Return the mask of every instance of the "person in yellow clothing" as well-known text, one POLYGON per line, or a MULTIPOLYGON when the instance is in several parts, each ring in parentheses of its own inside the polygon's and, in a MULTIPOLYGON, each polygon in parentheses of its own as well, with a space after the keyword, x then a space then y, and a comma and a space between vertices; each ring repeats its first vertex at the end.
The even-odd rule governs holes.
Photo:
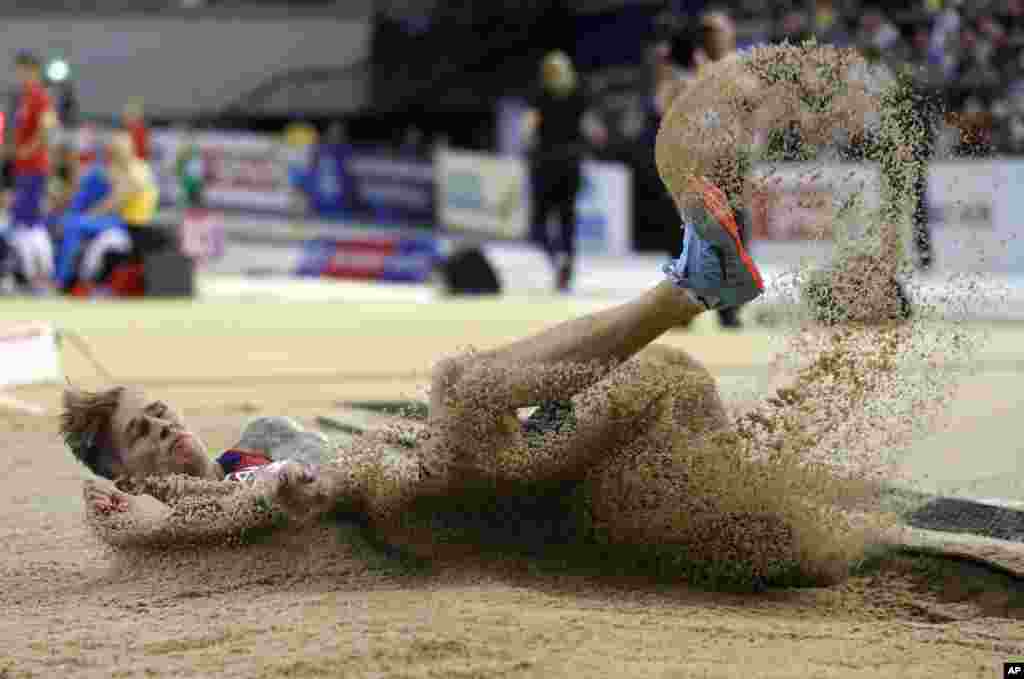
POLYGON ((100 279, 105 257, 111 253, 129 253, 133 244, 128 230, 132 227, 145 227, 154 220, 159 201, 159 191, 152 171, 147 163, 135 155, 131 139, 127 133, 116 133, 108 145, 109 166, 108 171, 110 190, 107 196, 82 215, 69 216, 63 220, 63 241, 60 248, 59 261, 63 263, 61 285, 64 290, 70 290, 78 283, 94 284, 100 279))

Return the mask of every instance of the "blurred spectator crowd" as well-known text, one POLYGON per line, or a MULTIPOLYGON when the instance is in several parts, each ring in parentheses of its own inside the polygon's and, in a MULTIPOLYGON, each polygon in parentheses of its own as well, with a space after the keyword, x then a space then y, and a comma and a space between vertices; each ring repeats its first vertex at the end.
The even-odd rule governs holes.
MULTIPOLYGON (((795 44, 814 37, 818 42, 859 49, 871 61, 883 63, 894 72, 909 71, 922 90, 940 94, 950 123, 982 138, 986 146, 1001 153, 1024 153, 1024 0, 889 0, 885 2, 866 0, 786 0, 769 4, 761 0, 742 0, 725 6, 736 23, 740 46, 786 40, 795 44)), ((664 45, 669 45, 692 21, 680 9, 681 2, 669 2, 658 21, 664 45)), ((654 52, 655 60, 666 57, 666 51, 654 52)))
POLYGON ((100 284, 107 285, 117 271, 133 273, 130 280, 121 275, 121 292, 141 293, 141 271, 133 257, 138 254, 138 245, 154 222, 159 198, 157 183, 149 163, 149 133, 139 101, 129 101, 113 130, 102 135, 89 125, 77 126, 76 105, 69 105, 65 83, 69 67, 61 62, 46 63, 36 52, 17 51, 13 63, 20 85, 7 112, 2 157, 3 171, 0 186, 0 208, 6 213, 0 225, 0 294, 15 291, 43 296, 60 292, 87 296, 100 284))
MULTIPOLYGON (((935 149, 963 153, 1024 154, 1024 0, 735 0, 719 3, 696 0, 668 0, 655 18, 655 35, 649 43, 646 30, 623 29, 637 49, 627 63, 580 69, 589 109, 603 126, 599 142, 588 138, 589 153, 628 164, 636 177, 636 203, 652 211, 634 224, 671 224, 672 234, 638 234, 640 249, 661 249, 676 233, 672 202, 665 201, 653 159, 654 138, 668 102, 663 84, 692 77, 706 62, 717 60, 737 48, 786 41, 797 43, 813 38, 820 43, 859 49, 868 60, 913 77, 922 93, 941 100, 946 115, 935 149), (636 57, 646 48, 647 63, 636 57)), ((134 242, 154 218, 156 198, 145 118, 139 103, 128 104, 114 126, 131 145, 131 158, 111 169, 112 139, 95 133, 80 118, 69 66, 30 56, 21 65, 28 75, 8 111, 0 207, 13 215, 0 242, 0 292, 13 281, 42 293, 93 289, 111 266, 81 268, 98 233, 126 234, 134 242), (50 260, 38 282, 22 271, 20 247, 39 242, 39 260, 50 260), (102 175, 110 186, 94 204, 82 206, 83 179, 102 175), (29 117, 24 104, 32 91, 39 104, 29 117), (46 235, 35 240, 15 237, 21 234, 46 235), (28 191, 29 174, 38 190, 28 191), (129 183, 135 192, 115 189, 129 183), (20 161, 18 145, 28 149, 20 161), (147 206, 136 216, 138 202, 147 206), (41 125, 51 116, 54 125, 41 125)), ((194 139, 189 139, 175 165, 183 208, 198 209, 203 202, 204 170, 194 139)), ((433 147, 447 145, 446 130, 422 130, 413 123, 396 130, 391 147, 428 158, 433 147)), ((525 27, 526 6, 534 7, 535 20, 550 27, 556 14, 540 10, 548 6, 569 7, 558 0, 539 0, 522 4, 517 15, 525 27)), ((322 144, 337 144, 347 136, 339 120, 319 137, 322 144)), ((486 23, 496 25, 494 42, 514 31, 488 14, 486 23)), ((530 44, 509 43, 507 55, 528 58, 530 44)), ((449 68, 457 76, 472 76, 474 60, 449 68)), ((503 94, 517 95, 527 83, 502 81, 503 94)), ((491 66, 477 54, 479 75, 493 81, 491 66)), ((597 52, 616 52, 607 40, 598 40, 597 52)), ((487 12, 509 9, 506 2, 487 6, 487 12)), ((446 17, 444 3, 437 3, 438 17, 446 17)), ((484 5, 473 5, 476 15, 486 14, 484 5)), ((576 30, 577 48, 587 31, 576 30)), ((396 73, 389 64, 387 75, 394 80, 396 73)), ((535 34, 521 38, 535 43, 535 34)), ((437 20, 441 27, 455 22, 437 20)))

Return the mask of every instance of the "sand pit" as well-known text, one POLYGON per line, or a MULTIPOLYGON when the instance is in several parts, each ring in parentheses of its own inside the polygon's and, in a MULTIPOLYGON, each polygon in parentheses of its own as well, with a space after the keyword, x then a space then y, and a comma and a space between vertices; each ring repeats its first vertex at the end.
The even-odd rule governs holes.
MULTIPOLYGON (((380 676, 407 677, 623 677, 821 677, 935 676, 992 677, 1004 661, 1024 654, 1020 585, 984 570, 965 570, 919 556, 872 556, 846 582, 828 587, 771 590, 760 594, 717 593, 632 570, 569 561, 559 556, 473 550, 425 564, 383 553, 352 524, 332 523, 233 551, 189 552, 144 562, 114 562, 82 525, 81 480, 86 476, 58 441, 55 422, 3 414, 5 473, 0 481, 0 532, 6 548, 0 563, 0 677, 268 677, 380 676)), ((400 363, 377 351, 380 329, 409 319, 409 309, 381 308, 361 317, 356 305, 267 306, 53 305, 5 309, 12 318, 40 318, 79 326, 112 371, 178 400, 213 450, 232 444, 247 417, 286 412, 313 427, 318 415, 338 415, 340 399, 418 398, 417 379, 430 364, 405 354, 400 363), (338 353, 343 338, 346 347, 363 347, 362 375, 377 372, 377 381, 338 379, 322 388, 305 375, 344 372, 356 353, 338 353), (240 385, 211 379, 245 364, 240 345, 254 353, 256 365, 240 385), (157 358, 146 361, 138 347, 153 347, 157 358), (191 334, 172 330, 196 318, 191 334), (176 337, 168 344, 161 323, 176 337)), ((739 392, 770 377, 771 340, 763 333, 718 337, 712 322, 664 341, 690 349, 721 378, 724 391, 739 392)), ((500 318, 519 317, 530 328, 573 315, 563 304, 519 308, 475 303, 415 311, 442 353, 447 332, 483 318, 500 319, 458 339, 486 347, 507 339, 500 318)), ((1004 406, 981 426, 992 454, 1014 449, 1017 414, 1012 383, 1004 381, 1005 390, 991 397, 1004 406)), ((19 397, 54 406, 58 389, 41 387, 16 390, 19 397)), ((74 381, 95 386, 89 366, 69 355, 66 368, 74 381)), ((1021 331, 1005 327, 993 345, 1009 353, 1021 331)))
MULTIPOLYGON (((989 677, 1003 660, 1024 649, 1021 590, 974 573, 958 593, 946 586, 957 577, 917 560, 883 559, 835 587, 774 591, 757 595, 717 594, 634 574, 607 575, 541 558, 491 554, 422 566, 387 556, 365 542, 354 527, 322 526, 231 552, 187 553, 139 564, 111 562, 80 523, 79 474, 50 432, 27 429, 7 439, 1 534, 4 542, 0 667, 11 677, 208 676, 242 677, 399 676, 737 676, 927 676, 940 667, 959 676, 989 677)), ((237 426, 233 417, 209 416, 196 421, 210 440, 230 438, 237 426)))
MULTIPOLYGON (((924 439, 957 396, 956 362, 975 362, 970 336, 961 326, 916 324, 895 332, 840 336, 849 327, 903 316, 890 302, 899 267, 877 267, 878 258, 862 252, 824 276, 818 321, 838 324, 837 335, 798 336, 786 358, 801 383, 742 420, 717 455, 685 455, 689 442, 668 424, 633 449, 589 470, 582 482, 605 491, 603 503, 587 499, 616 549, 578 550, 575 517, 564 523, 532 488, 511 498, 537 501, 539 528, 524 526, 530 506, 510 512, 484 498, 490 517, 466 533, 439 534, 430 561, 411 557, 417 544, 339 516, 299 529, 247 534, 242 545, 111 552, 82 525, 81 484, 86 475, 60 444, 54 421, 3 414, 5 473, 0 481, 0 533, 7 549, 0 561, 0 677, 310 677, 343 676, 404 677, 762 677, 995 676, 1003 663, 1024 654, 1024 599, 1019 544, 970 536, 894 530, 850 564, 844 511, 860 510, 858 500, 841 497, 825 466, 873 489, 894 454, 924 439), (801 549, 806 562, 819 557, 849 568, 826 584, 779 581, 777 568, 801 549), (706 564, 719 573, 765 556, 755 593, 711 591, 706 564), (689 550, 670 563, 629 548, 667 534, 689 550), (518 529, 534 542, 517 546, 505 537, 518 529)), ((176 401, 214 451, 234 443, 246 416, 285 413, 312 426, 344 398, 414 398, 431 361, 473 346, 484 350, 574 314, 565 303, 517 305, 485 302, 468 305, 206 304, 11 305, 0 314, 65 324, 90 339, 112 374, 176 401)), ((712 73, 680 100, 711 103, 703 117, 671 111, 659 137, 659 166, 677 200, 690 190, 692 175, 722 170, 714 179, 738 200, 745 166, 734 157, 756 125, 739 117, 764 108, 748 94, 798 111, 806 134, 827 144, 835 128, 848 129, 874 104, 873 84, 830 50, 787 47, 754 51, 754 73, 712 73), (722 86, 744 84, 742 97, 722 86)), ((915 167, 909 100, 887 89, 873 146, 886 177, 883 209, 866 239, 887 253, 898 252, 898 230, 915 167)), ((772 372, 770 338, 756 332, 727 337, 700 331, 665 339, 684 347, 717 374, 726 366, 760 383, 751 391, 765 397, 772 372)), ((971 441, 970 461, 980 463, 981 451, 1015 446, 1016 402, 1005 408, 1004 436, 971 441)), ((58 388, 20 389, 15 396, 54 408, 58 388)), ((67 373, 81 386, 93 386, 88 367, 70 360, 67 373)), ((485 518, 467 499, 454 513, 485 518)), ((663 410, 700 407, 681 398, 663 410)))

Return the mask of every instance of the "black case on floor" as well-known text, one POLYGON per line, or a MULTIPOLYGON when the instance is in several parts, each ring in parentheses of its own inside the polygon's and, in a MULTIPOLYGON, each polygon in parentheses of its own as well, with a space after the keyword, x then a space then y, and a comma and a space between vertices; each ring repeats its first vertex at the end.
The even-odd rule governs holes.
POLYGON ((155 297, 195 297, 195 268, 194 261, 190 258, 173 249, 163 249, 143 255, 144 285, 145 295, 155 297))
POLYGON ((496 273, 484 254, 479 248, 474 247, 458 251, 446 260, 440 267, 442 275, 448 294, 455 295, 474 295, 497 294, 501 293, 501 285, 496 273))

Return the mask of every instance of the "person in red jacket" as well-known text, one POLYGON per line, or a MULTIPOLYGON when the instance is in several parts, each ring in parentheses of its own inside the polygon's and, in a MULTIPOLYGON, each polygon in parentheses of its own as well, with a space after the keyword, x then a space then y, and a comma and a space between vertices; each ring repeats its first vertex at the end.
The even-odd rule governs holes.
POLYGON ((22 86, 17 111, 13 125, 13 152, 14 194, 11 206, 11 226, 10 243, 15 254, 15 269, 33 292, 42 292, 52 288, 53 261, 53 248, 45 223, 44 210, 50 171, 49 134, 58 122, 51 99, 42 81, 40 59, 31 52, 19 52, 15 59, 18 76, 22 86))

